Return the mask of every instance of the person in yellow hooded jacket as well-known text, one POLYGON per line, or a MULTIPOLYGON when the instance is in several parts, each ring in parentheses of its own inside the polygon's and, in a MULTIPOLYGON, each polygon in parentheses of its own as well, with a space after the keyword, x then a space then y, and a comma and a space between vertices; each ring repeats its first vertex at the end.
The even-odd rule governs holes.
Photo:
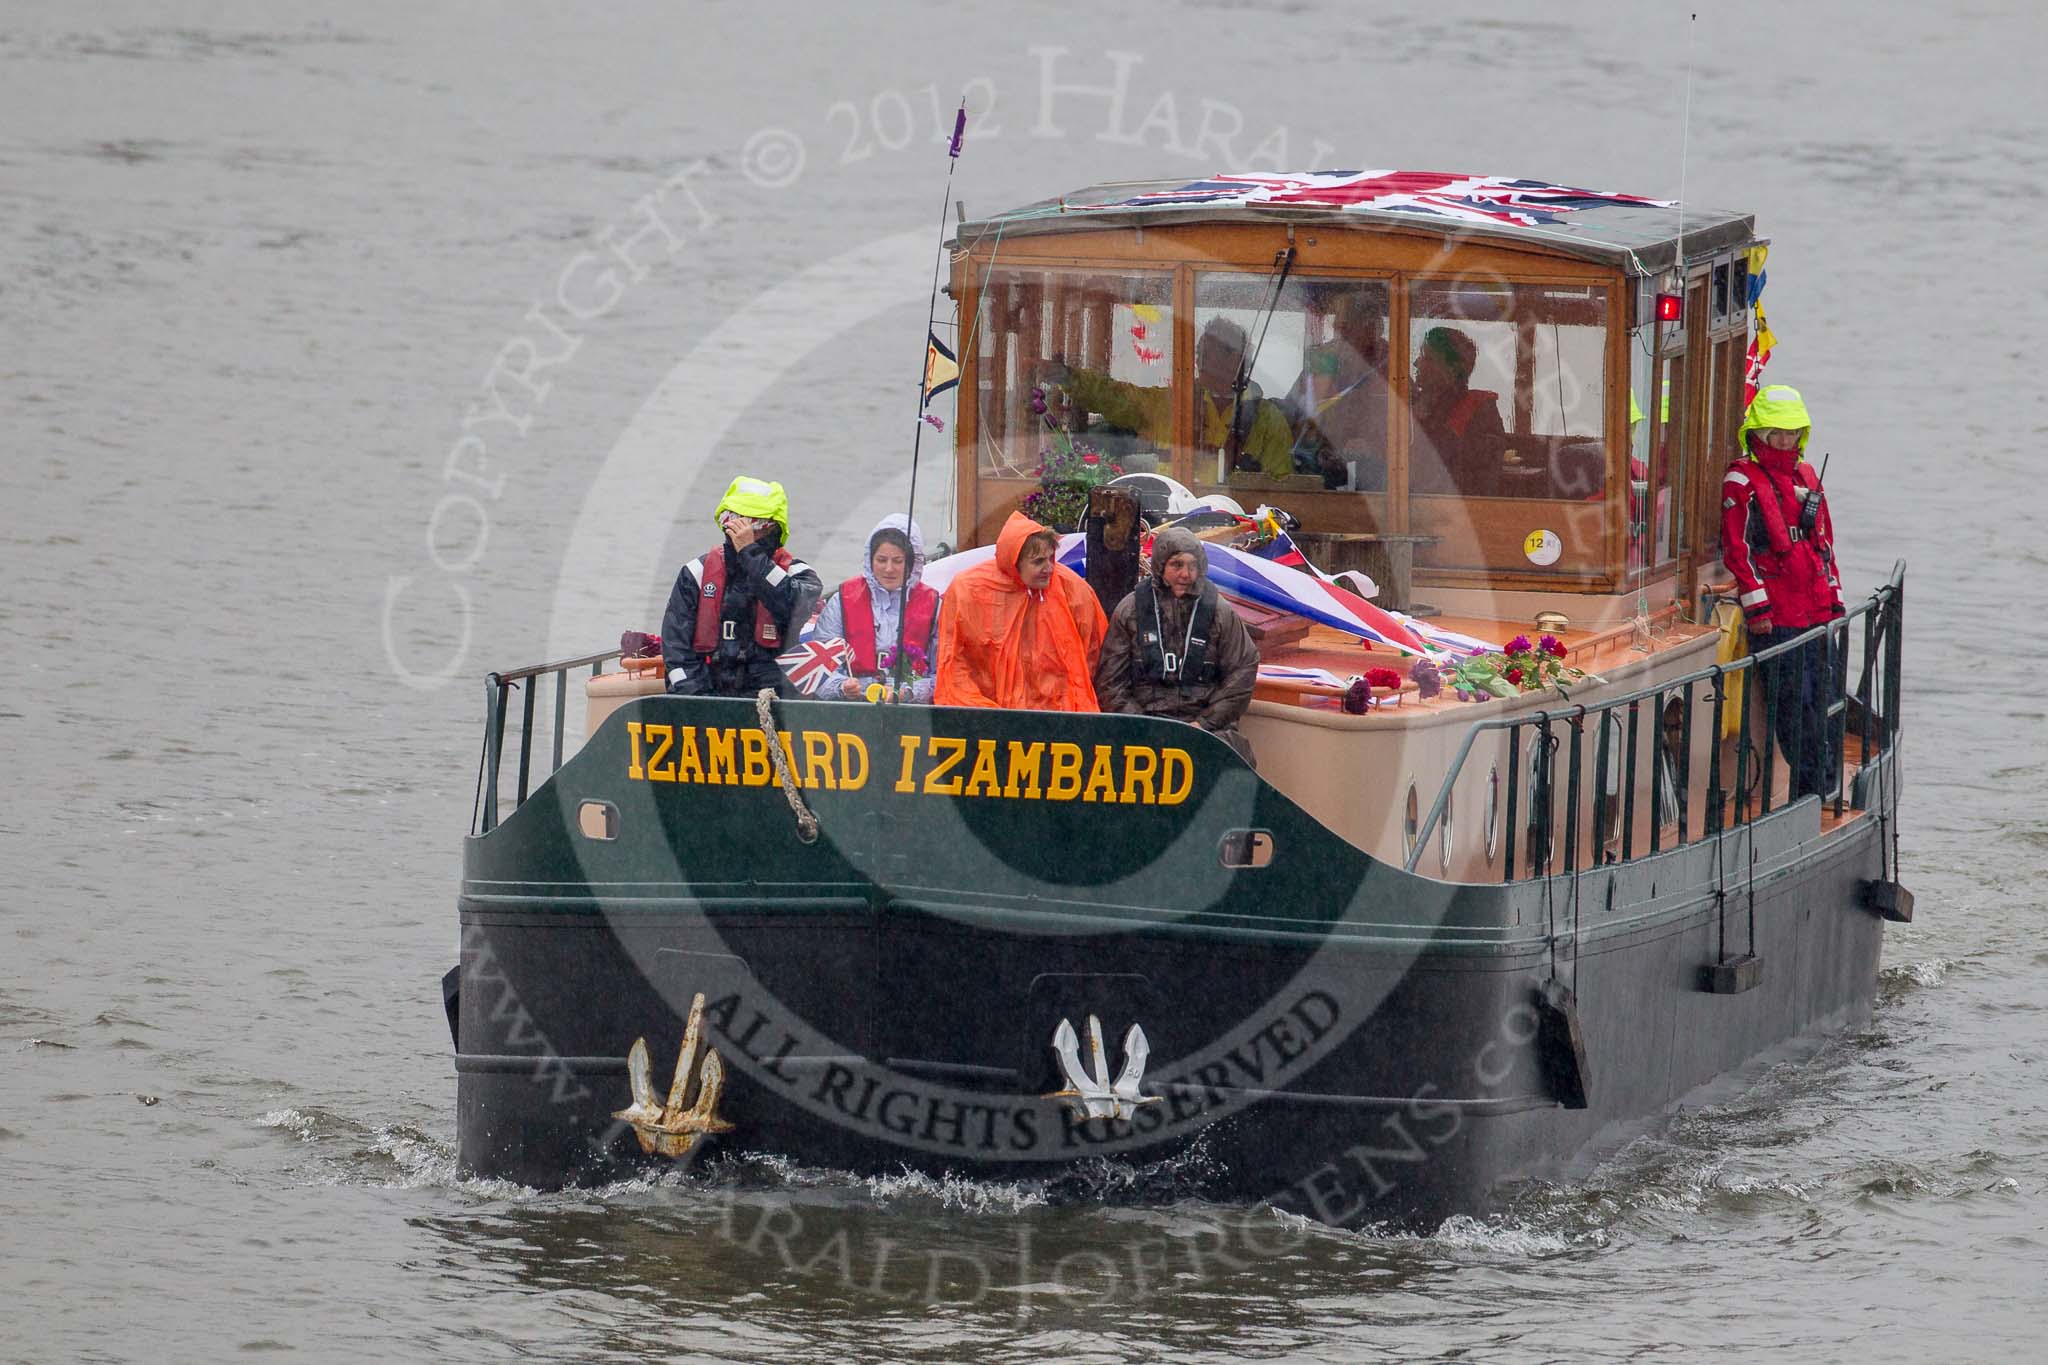
POLYGON ((960 572, 947 586, 939 618, 936 705, 1060 711, 1098 711, 1092 679, 1107 629, 1106 617, 1092 589, 1076 573, 1057 563, 1058 535, 1019 512, 1012 514, 1000 532, 993 559, 960 572))
POLYGON ((664 615, 661 638, 668 692, 675 695, 753 696, 766 687, 786 696, 796 695, 778 662, 820 597, 823 588, 818 574, 784 548, 789 535, 788 499, 781 483, 741 476, 733 480, 714 511, 724 542, 686 565, 678 574, 664 615))

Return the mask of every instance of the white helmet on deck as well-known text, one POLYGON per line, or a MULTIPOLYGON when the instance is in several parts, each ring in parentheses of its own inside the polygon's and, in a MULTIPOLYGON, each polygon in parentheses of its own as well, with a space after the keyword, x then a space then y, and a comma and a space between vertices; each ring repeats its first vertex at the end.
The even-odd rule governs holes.
POLYGON ((1125 489, 1136 497, 1146 520, 1155 524, 1171 517, 1182 515, 1203 505, 1203 501, 1195 497, 1189 489, 1170 478, 1156 473, 1132 473, 1123 475, 1109 481, 1109 486, 1125 489))

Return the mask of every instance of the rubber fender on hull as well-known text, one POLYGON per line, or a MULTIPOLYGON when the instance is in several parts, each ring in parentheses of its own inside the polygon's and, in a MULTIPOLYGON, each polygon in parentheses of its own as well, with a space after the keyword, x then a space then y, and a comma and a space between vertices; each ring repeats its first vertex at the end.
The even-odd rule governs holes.
POLYGON ((444 1008, 454 1050, 460 1053, 459 1022, 460 980, 460 964, 445 973, 441 983, 444 1008))
POLYGON ((1535 1001, 1540 1018, 1539 1047, 1543 1069, 1553 1097, 1567 1109, 1587 1108, 1590 1078, 1586 1048, 1577 1012, 1575 994, 1553 978, 1537 989, 1535 1001))

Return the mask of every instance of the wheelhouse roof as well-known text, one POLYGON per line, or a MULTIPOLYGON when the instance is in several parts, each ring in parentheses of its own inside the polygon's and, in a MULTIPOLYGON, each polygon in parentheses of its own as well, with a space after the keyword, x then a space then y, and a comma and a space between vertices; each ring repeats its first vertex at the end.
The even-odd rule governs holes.
POLYGON ((1094 185, 959 226, 954 245, 968 249, 1002 237, 1213 223, 1268 223, 1391 229, 1478 238, 1612 264, 1634 274, 1655 274, 1676 262, 1681 230, 1687 259, 1754 241, 1754 215, 1680 206, 1675 202, 1525 179, 1430 172, 1343 170, 1112 182, 1094 185))

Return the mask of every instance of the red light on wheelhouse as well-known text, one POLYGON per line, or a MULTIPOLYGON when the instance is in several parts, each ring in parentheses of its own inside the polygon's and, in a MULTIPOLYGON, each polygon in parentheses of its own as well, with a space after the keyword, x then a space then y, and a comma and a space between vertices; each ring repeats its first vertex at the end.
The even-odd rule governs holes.
POLYGON ((1656 296, 1655 313, 1656 320, 1660 322, 1676 322, 1682 319, 1682 296, 1675 294, 1660 294, 1656 296))

